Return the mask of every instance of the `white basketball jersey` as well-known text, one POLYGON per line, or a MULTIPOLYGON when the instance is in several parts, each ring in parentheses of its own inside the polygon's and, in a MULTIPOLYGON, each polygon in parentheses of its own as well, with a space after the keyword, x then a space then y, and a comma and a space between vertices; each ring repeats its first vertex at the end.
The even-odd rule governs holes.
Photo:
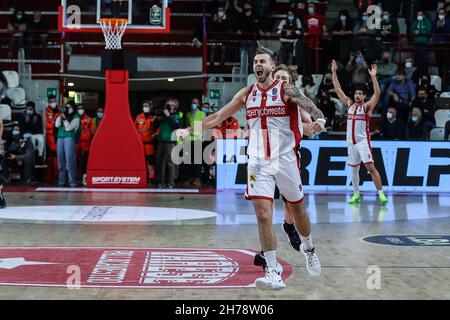
POLYGON ((369 142, 369 136, 370 138, 369 130, 370 116, 366 112, 365 107, 365 103, 360 105, 355 103, 348 108, 347 125, 347 144, 349 145, 353 144, 354 145, 359 143, 362 141, 369 142))
POLYGON ((263 159, 269 159, 280 156, 291 151, 298 146, 301 140, 302 124, 301 115, 296 104, 290 104, 285 101, 284 96, 284 88, 287 82, 276 80, 266 89, 262 89, 257 82, 251 86, 246 98, 246 114, 248 130, 248 155, 263 159))

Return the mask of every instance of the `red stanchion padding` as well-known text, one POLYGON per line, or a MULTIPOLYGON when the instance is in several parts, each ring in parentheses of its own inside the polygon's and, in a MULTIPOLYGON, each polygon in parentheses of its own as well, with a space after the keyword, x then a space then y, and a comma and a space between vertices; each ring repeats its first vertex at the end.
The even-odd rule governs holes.
POLYGON ((108 70, 106 73, 106 103, 104 116, 91 143, 87 171, 87 187, 94 188, 142 188, 147 186, 147 171, 143 144, 135 128, 131 117, 128 96, 128 71, 124 70, 108 70))

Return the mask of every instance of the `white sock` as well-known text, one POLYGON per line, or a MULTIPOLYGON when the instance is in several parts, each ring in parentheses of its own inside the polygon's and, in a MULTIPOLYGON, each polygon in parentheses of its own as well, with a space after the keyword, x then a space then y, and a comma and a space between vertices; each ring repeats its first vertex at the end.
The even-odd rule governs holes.
POLYGON ((360 181, 359 172, 359 166, 355 167, 352 167, 352 185, 353 183, 354 194, 360 195, 359 194, 359 185, 360 181))
POLYGON ((312 243, 312 236, 311 234, 307 237, 303 237, 305 236, 300 235, 301 240, 304 245, 307 251, 308 250, 312 250, 314 247, 312 243))
POLYGON ((379 190, 378 193, 379 196, 385 195, 384 194, 383 190, 379 190))
POLYGON ((275 269, 277 264, 276 254, 276 250, 272 250, 274 251, 266 251, 264 252, 264 256, 266 260, 267 265, 270 269, 271 268, 275 269))

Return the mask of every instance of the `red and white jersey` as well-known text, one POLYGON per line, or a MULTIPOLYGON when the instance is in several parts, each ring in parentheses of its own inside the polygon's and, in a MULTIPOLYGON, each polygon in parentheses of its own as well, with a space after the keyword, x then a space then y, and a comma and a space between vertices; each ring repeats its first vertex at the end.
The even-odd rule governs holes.
POLYGON ((246 98, 246 114, 248 130, 248 155, 262 159, 269 159, 277 157, 291 151, 298 146, 301 140, 302 124, 301 115, 296 104, 290 104, 285 101, 284 96, 284 88, 287 82, 276 80, 266 89, 262 89, 258 82, 251 86, 246 98))
POLYGON ((364 103, 359 105, 355 103, 348 108, 347 125, 347 144, 349 145, 353 144, 354 145, 359 143, 363 141, 370 143, 369 125, 370 121, 370 116, 366 112, 366 104, 364 103))

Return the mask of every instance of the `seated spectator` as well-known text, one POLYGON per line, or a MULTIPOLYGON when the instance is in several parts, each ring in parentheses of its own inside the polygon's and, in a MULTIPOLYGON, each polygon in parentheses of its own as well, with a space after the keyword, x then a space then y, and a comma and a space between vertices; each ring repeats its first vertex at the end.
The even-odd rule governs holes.
POLYGON ((351 52, 350 55, 350 59, 349 59, 345 69, 348 72, 352 74, 352 84, 366 84, 368 79, 368 73, 367 71, 369 67, 361 51, 351 52))
POLYGON ((423 72, 418 79, 417 83, 418 87, 424 88, 429 99, 434 101, 434 100, 436 96, 437 90, 435 86, 431 84, 431 77, 429 73, 427 72, 423 72))
POLYGON ((432 21, 436 20, 437 16, 438 6, 438 2, 442 1, 440 0, 418 0, 418 4, 419 8, 423 11, 428 19, 432 21))
POLYGON ((398 69, 398 65, 391 61, 391 56, 389 50, 384 50, 382 55, 382 59, 376 62, 378 67, 377 78, 378 78, 381 92, 380 101, 383 101, 386 90, 395 79, 395 75, 398 69))
POLYGON ((256 47, 256 38, 259 34, 260 30, 260 25, 258 16, 254 12, 253 5, 250 1, 246 1, 243 8, 243 12, 239 18, 238 22, 236 26, 237 31, 237 35, 241 37, 241 46, 240 50, 248 52, 248 72, 251 73, 253 69, 253 58, 255 54, 256 47))
POLYGON ((397 117, 397 109, 389 106, 386 116, 383 120, 380 130, 377 130, 374 132, 378 133, 382 140, 400 140, 404 138, 405 127, 405 123, 402 119, 397 117))
POLYGON ((289 64, 289 65, 294 63, 294 49, 298 41, 301 41, 302 27, 301 20, 295 16, 293 11, 289 10, 285 19, 281 20, 277 28, 277 35, 280 36, 281 45, 280 54, 281 62, 279 63, 289 64))
POLYGON ((104 113, 104 108, 102 107, 98 107, 96 112, 96 116, 97 117, 93 118, 94 130, 96 131, 98 128, 102 119, 103 119, 104 113))
POLYGON ((26 105, 26 109, 24 113, 20 116, 19 120, 19 124, 22 129, 23 135, 26 138, 30 138, 34 146, 38 152, 38 163, 42 164, 44 160, 43 158, 45 146, 45 142, 43 132, 43 124, 42 117, 36 113, 35 106, 35 102, 29 101, 26 105))
POLYGON ((399 26, 397 20, 392 16, 390 12, 385 10, 383 13, 383 18, 381 22, 381 27, 377 32, 377 38, 382 44, 386 49, 390 51, 392 56, 394 52, 394 44, 397 40, 397 37, 399 33, 399 26))
POLYGON ((158 145, 156 155, 157 172, 156 179, 158 188, 167 188, 171 189, 175 187, 175 166, 172 159, 172 151, 177 142, 173 132, 182 127, 182 120, 177 110, 179 104, 176 99, 171 98, 167 100, 162 114, 157 116, 154 122, 154 129, 159 130, 158 141, 158 145))
POLYGON ((304 74, 301 81, 302 81, 300 88, 305 95, 306 97, 310 98, 313 102, 317 103, 317 95, 319 87, 319 84, 315 84, 313 80, 313 78, 311 74, 307 73, 308 74, 304 74))
POLYGON ((405 71, 406 79, 411 80, 416 84, 418 84, 419 78, 419 73, 420 73, 418 69, 415 65, 414 60, 413 58, 407 58, 405 61, 404 69, 405 71))
POLYGON ((15 45, 17 43, 19 48, 24 48, 24 33, 27 29, 26 19, 23 11, 19 10, 13 12, 10 22, 8 22, 7 29, 10 34, 10 46, 8 56, 12 57, 14 53, 15 45))
POLYGON ((419 108, 413 108, 411 114, 411 115, 407 124, 405 132, 405 139, 408 140, 426 140, 427 134, 425 131, 424 123, 421 118, 422 114, 419 108))
POLYGON ((5 160, 6 167, 2 171, 6 180, 10 180, 9 171, 10 173, 10 168, 16 165, 20 166, 23 170, 21 174, 21 183, 23 184, 30 185, 32 182, 32 178, 33 168, 35 160, 35 150, 33 144, 30 139, 25 138, 21 132, 20 126, 16 125, 12 127, 12 140, 8 142, 8 145, 6 149, 5 160))
POLYGON ((418 48, 416 54, 416 58, 417 64, 421 70, 426 70, 428 66, 428 61, 427 57, 428 53, 427 49, 428 47, 427 43, 429 42, 430 38, 429 34, 432 30, 432 24, 430 20, 425 15, 423 11, 417 11, 417 18, 412 24, 411 29, 411 33, 415 34, 413 40, 415 43, 415 47, 418 48))
POLYGON ((42 18, 42 14, 40 10, 35 10, 33 13, 33 18, 28 22, 27 29, 28 36, 27 37, 27 56, 29 59, 32 55, 32 47, 34 42, 38 42, 42 48, 42 58, 47 60, 47 43, 49 26, 46 20, 42 18))
POLYGON ((421 110, 421 116, 425 129, 424 128, 426 135, 436 126, 434 114, 436 110, 435 102, 433 98, 428 95, 425 88, 420 87, 417 92, 417 98, 412 102, 411 107, 421 110))
MULTIPOLYGON (((364 12, 361 17, 359 21, 355 26, 353 30, 353 38, 352 49, 361 51, 366 50, 366 56, 369 61, 374 61, 377 57, 380 50, 379 42, 375 39, 376 30, 368 27, 367 23, 369 18, 368 12, 364 12)), ((348 57, 346 55, 345 59, 348 57)))
POLYGON ((333 58, 341 60, 345 60, 348 56, 351 50, 353 30, 354 26, 353 21, 349 14, 347 10, 344 9, 339 12, 338 18, 335 22, 332 30, 333 40, 334 56, 333 58))
POLYGON ((415 99, 416 95, 416 90, 414 84, 411 80, 407 80, 404 70, 399 70, 396 74, 396 80, 393 81, 387 90, 383 105, 383 115, 385 110, 387 110, 388 106, 395 107, 398 111, 398 117, 405 121, 409 115, 411 102, 415 99))

